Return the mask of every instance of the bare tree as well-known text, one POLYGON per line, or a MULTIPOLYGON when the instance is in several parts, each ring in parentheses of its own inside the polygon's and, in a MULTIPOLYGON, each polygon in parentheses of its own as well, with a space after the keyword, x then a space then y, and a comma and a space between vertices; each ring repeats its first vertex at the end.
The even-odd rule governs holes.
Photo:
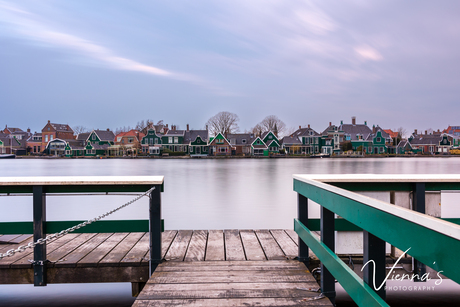
POLYGON ((91 132, 88 130, 90 129, 85 128, 87 127, 81 126, 75 126, 73 129, 74 133, 78 135, 78 134, 83 133, 91 132))
POLYGON ((263 127, 259 124, 257 124, 257 125, 251 128, 249 132, 255 135, 256 136, 260 136, 263 132, 263 127))
POLYGON ((398 135, 401 139, 406 137, 407 131, 405 128, 401 127, 400 127, 397 129, 398 135))
POLYGON ((227 134, 235 133, 239 131, 238 123, 239 119, 236 114, 225 111, 224 112, 220 112, 214 116, 209 119, 206 124, 209 130, 212 135, 217 135, 218 133, 227 134))
POLYGON ((285 123, 278 118, 278 117, 274 115, 269 115, 271 116, 268 116, 259 123, 258 125, 260 125, 264 131, 264 132, 269 131, 270 131, 274 132, 277 137, 282 136, 283 136, 287 128, 286 127, 285 123))

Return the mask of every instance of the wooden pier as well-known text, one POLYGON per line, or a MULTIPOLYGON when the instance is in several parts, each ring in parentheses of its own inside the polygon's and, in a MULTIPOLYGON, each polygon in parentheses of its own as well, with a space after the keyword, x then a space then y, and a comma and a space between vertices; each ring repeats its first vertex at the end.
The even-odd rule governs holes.
MULTIPOLYGON (((147 283, 133 306, 191 306, 195 305, 214 306, 236 306, 240 305, 255 306, 320 305, 332 306, 328 298, 318 298, 319 293, 315 292, 319 287, 315 280, 303 263, 293 260, 298 254, 297 234, 292 230, 184 230, 174 231, 168 230, 162 233, 162 253, 164 260, 157 268, 149 281, 149 233, 93 233, 69 234, 52 242, 47 245, 47 283, 133 282, 133 293, 139 290, 147 283)), ((33 251, 29 250, 0 260, 0 284, 34 283, 34 274, 32 263, 33 251)), ((0 241, 8 242, 0 245, 0 253, 32 241, 32 235, 0 235, 0 241)))

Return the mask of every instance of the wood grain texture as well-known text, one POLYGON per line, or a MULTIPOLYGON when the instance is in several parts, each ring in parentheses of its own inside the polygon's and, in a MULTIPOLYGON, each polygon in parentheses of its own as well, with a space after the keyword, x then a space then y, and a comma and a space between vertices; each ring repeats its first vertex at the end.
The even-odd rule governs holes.
POLYGON ((257 237, 253 230, 240 230, 240 234, 244 249, 245 254, 247 260, 266 260, 266 258, 263 250, 262 249, 257 237))
POLYGON ((101 260, 115 248, 129 233, 114 233, 102 243, 91 251, 78 262, 77 266, 85 266, 89 267, 93 266, 97 266, 101 260))
POLYGON ((112 249, 110 253, 105 256, 99 263, 99 266, 112 266, 116 263, 117 264, 121 262, 122 260, 128 253, 138 242, 146 233, 130 233, 116 246, 112 249))
POLYGON ((207 240, 207 235, 208 237, 207 231, 201 230, 194 230, 187 251, 185 256, 184 261, 204 261, 205 259, 206 246, 207 240))
POLYGON ((189 243, 191 239, 193 231, 191 230, 179 230, 167 253, 166 252, 165 260, 170 261, 183 261, 185 257, 189 243))
POLYGON ((208 239, 206 252, 206 256, 205 260, 208 261, 224 261, 225 259, 225 252, 224 239, 223 230, 209 230, 208 233, 208 239))
POLYGON ((239 260, 246 260, 246 259, 240 236, 238 230, 224 230, 225 247, 226 253, 226 260, 230 261, 239 260))
POLYGON ((269 230, 255 230, 256 234, 258 238, 266 256, 268 260, 278 260, 287 259, 284 253, 276 241, 273 237, 269 230))
POLYGON ((237 261, 171 262, 162 263, 153 274, 135 302, 133 306, 333 306, 327 298, 319 298, 318 285, 303 263, 291 260, 259 261, 237 261), (269 265, 272 261, 275 265, 269 265))
POLYGON ((270 230, 270 232, 282 250, 285 255, 288 259, 293 259, 298 256, 298 246, 284 230, 270 230))

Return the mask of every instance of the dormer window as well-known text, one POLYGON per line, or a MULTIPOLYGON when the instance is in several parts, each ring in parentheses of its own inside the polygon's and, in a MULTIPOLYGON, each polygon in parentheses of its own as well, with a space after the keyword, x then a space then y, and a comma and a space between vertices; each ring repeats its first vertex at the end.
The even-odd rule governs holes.
POLYGON ((269 135, 269 139, 272 139, 274 137, 271 135, 269 135))

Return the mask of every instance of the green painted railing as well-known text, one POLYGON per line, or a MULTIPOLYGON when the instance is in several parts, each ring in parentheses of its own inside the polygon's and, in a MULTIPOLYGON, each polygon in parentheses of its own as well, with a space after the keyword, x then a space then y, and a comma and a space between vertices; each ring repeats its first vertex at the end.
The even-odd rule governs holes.
MULTIPOLYGON (((304 243, 311 249, 327 269, 355 301, 360 306, 389 306, 383 301, 384 293, 379 295, 340 260, 330 247, 330 245, 320 241, 311 233, 312 229, 317 229, 317 225, 310 228, 310 220, 308 220, 308 211, 304 212, 309 199, 319 204, 324 208, 344 219, 335 219, 335 223, 339 224, 346 220, 357 228, 365 231, 375 238, 373 242, 387 242, 403 251, 410 249, 408 253, 417 260, 460 284, 460 267, 458 263, 460 252, 460 226, 453 223, 358 194, 344 189, 345 188, 356 191, 412 191, 417 184, 418 193, 414 193, 414 203, 425 204, 425 191, 448 190, 460 190, 460 176, 454 175, 416 175, 412 176, 394 175, 357 175, 335 176, 315 175, 317 176, 294 175, 294 189, 299 195, 299 218, 294 221, 294 228, 303 242, 299 242, 299 259, 305 259, 305 250, 301 251, 300 245, 304 243)), ((457 224, 459 219, 449 219, 457 224)), ((385 258, 380 265, 385 268, 385 258)), ((367 252, 372 252, 371 246, 367 252)), ((327 228, 322 229, 325 233, 327 228)))

